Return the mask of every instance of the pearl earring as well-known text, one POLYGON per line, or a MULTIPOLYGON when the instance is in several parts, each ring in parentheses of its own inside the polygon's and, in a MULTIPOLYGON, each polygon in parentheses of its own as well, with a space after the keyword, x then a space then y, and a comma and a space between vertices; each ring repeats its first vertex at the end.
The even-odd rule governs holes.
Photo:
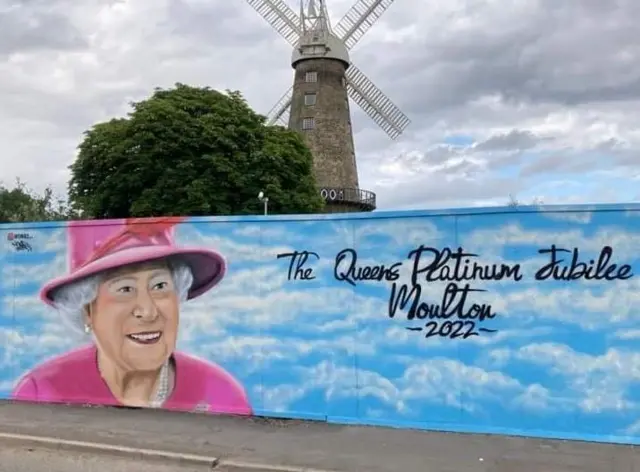
POLYGON ((84 326, 84 330, 86 334, 89 334, 91 331, 91 326, 90 328, 89 324, 85 324, 84 326))

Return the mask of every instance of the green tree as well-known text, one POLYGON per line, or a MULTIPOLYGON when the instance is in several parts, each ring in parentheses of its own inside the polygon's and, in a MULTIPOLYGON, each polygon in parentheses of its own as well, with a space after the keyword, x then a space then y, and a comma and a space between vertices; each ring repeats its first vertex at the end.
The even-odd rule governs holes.
POLYGON ((211 89, 178 84, 172 89, 156 89, 151 98, 131 104, 133 109, 128 116, 95 125, 85 133, 76 161, 70 166, 72 177, 69 184, 69 198, 75 208, 82 211, 86 218, 103 218, 186 215, 236 215, 261 213, 262 205, 257 196, 261 190, 269 197, 269 213, 308 213, 320 211, 323 205, 312 174, 312 155, 299 134, 281 127, 266 126, 264 117, 252 111, 239 92, 222 93, 211 89))
POLYGON ((539 197, 534 197, 529 203, 525 203, 517 199, 513 194, 509 194, 509 198, 507 204, 507 206, 515 208, 528 205, 529 206, 540 206, 544 204, 543 198, 539 197))
POLYGON ((41 221, 58 221, 71 219, 77 216, 70 209, 63 199, 56 197, 52 189, 48 186, 41 195, 28 188, 27 185, 18 179, 14 188, 10 189, 0 184, 0 223, 14 222, 41 221))

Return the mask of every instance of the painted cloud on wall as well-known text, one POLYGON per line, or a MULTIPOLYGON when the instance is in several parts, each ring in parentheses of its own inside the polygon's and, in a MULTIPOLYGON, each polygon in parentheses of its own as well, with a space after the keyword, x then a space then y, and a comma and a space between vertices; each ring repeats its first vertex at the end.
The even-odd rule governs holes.
MULTIPOLYGON (((593 206, 588 208, 533 209, 529 211, 419 212, 298 219, 196 220, 178 227, 179 243, 217 248, 229 261, 229 273, 216 290, 184 305, 181 315, 179 349, 223 365, 244 384, 257 413, 477 431, 535 431, 550 435, 610 438, 640 434, 637 421, 640 411, 640 303, 640 279, 635 275, 625 280, 536 281, 533 274, 549 260, 537 250, 552 246, 579 250, 581 260, 596 259, 604 246, 613 247, 612 263, 630 265, 634 274, 640 267, 636 246, 640 236, 638 208, 593 206), (335 255, 345 248, 355 249, 360 267, 404 262, 398 270, 400 285, 410 280, 411 268, 407 254, 421 244, 441 249, 461 246, 483 264, 521 264, 522 281, 468 281, 472 288, 487 290, 470 294, 466 303, 489 303, 497 316, 481 324, 494 331, 467 338, 425 337, 425 331, 408 331, 429 321, 408 321, 403 311, 390 318, 387 310, 393 281, 356 281, 355 287, 334 277, 335 255), (289 260, 276 255, 308 250, 320 256, 309 260, 314 270, 314 280, 288 280, 289 260)), ((4 235, 18 228, 0 228, 2 272, 0 315, 0 395, 7 396, 17 378, 34 364, 83 341, 36 298, 42 282, 66 270, 65 234, 61 228, 28 228, 34 251, 16 252, 4 235)), ((440 304, 447 281, 424 283, 422 297, 425 302, 440 304)))

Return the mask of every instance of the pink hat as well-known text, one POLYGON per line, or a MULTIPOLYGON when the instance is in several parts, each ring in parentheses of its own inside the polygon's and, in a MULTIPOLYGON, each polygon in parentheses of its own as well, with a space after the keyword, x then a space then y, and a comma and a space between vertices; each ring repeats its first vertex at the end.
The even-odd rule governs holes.
POLYGON ((69 259, 70 272, 47 283, 40 291, 40 297, 46 304, 54 305, 52 294, 57 288, 109 269, 113 269, 134 263, 156 260, 171 256, 177 256, 191 268, 194 280, 188 294, 188 299, 194 298, 206 292, 222 279, 226 270, 225 259, 217 251, 201 248, 180 248, 175 246, 174 237, 174 226, 185 218, 178 217, 122 219, 114 220, 69 222, 67 226, 69 259))

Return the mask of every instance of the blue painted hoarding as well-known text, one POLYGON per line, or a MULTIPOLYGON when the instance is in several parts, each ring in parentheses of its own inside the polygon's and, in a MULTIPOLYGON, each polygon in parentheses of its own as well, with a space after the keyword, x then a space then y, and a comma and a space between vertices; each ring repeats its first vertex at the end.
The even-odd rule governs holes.
POLYGON ((1 226, 0 397, 27 400, 115 404, 316 419, 348 423, 640 443, 640 347, 639 281, 640 205, 594 206, 478 209, 284 217, 192 218, 1 226))

